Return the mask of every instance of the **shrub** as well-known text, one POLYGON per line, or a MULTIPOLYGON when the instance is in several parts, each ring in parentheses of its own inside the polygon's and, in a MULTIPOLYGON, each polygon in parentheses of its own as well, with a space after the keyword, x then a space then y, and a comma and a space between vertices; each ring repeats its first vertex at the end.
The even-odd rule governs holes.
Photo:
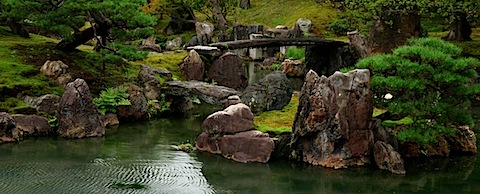
POLYGON ((305 49, 303 48, 291 47, 287 49, 286 58, 289 59, 294 59, 303 60, 305 57, 305 49))
POLYGON ((118 106, 131 105, 131 103, 128 98, 129 94, 126 92, 129 88, 122 86, 120 86, 116 88, 109 88, 101 92, 100 96, 97 98, 93 98, 93 103, 98 107, 98 111, 103 115, 104 115, 108 112, 115 113, 118 106))
POLYGON ((480 65, 480 61, 473 58, 460 58, 461 49, 450 43, 445 42, 439 39, 429 38, 422 38, 418 39, 410 39, 408 45, 397 48, 392 54, 381 54, 359 61, 356 66, 360 68, 368 68, 372 72, 371 83, 371 88, 374 94, 374 102, 375 106, 387 107, 389 113, 403 117, 408 116, 413 120, 412 124, 406 126, 395 135, 400 141, 410 141, 422 143, 427 143, 436 141, 437 136, 441 134, 453 134, 456 126, 465 125, 473 125, 472 115, 469 111, 471 99, 480 92, 480 84, 472 84, 471 80, 478 77, 476 70, 480 65), (383 98, 386 94, 390 94, 394 97, 390 99, 383 98))
POLYGON ((350 20, 343 18, 344 19, 339 19, 335 20, 330 24, 329 28, 335 35, 340 36, 346 36, 346 34, 347 32, 355 30, 355 27, 350 20))

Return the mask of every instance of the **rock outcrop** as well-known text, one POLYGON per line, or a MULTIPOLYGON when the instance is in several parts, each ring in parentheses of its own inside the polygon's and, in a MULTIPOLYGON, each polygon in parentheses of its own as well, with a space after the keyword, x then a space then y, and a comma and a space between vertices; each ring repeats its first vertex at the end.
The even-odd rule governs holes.
POLYGON ((18 134, 18 130, 16 129, 16 125, 15 121, 8 113, 4 112, 0 112, 0 144, 3 143, 15 142, 18 141, 19 137, 18 134))
POLYGON ((260 162, 265 163, 269 160, 274 148, 274 143, 268 134, 254 130, 253 119, 253 114, 245 104, 240 103, 227 107, 224 111, 220 111, 212 114, 203 122, 202 126, 203 132, 196 138, 196 148, 201 151, 206 151, 215 154, 220 154, 226 158, 228 158, 238 162, 260 162))
POLYGON ((57 95, 49 94, 48 94, 38 97, 32 97, 28 96, 24 98, 24 101, 27 105, 35 107, 37 111, 42 112, 44 112, 50 115, 55 115, 58 108, 58 105, 60 101, 61 97, 57 95))
POLYGON ((286 75, 279 71, 276 71, 269 74, 260 80, 256 83, 249 86, 243 91, 242 100, 247 105, 251 108, 253 112, 261 112, 271 110, 280 110, 290 102, 293 90, 292 85, 290 81, 286 76, 286 75))
POLYGON ((40 72, 41 72, 45 75, 52 81, 58 85, 63 87, 67 86, 65 85, 72 80, 72 76, 66 70, 70 67, 61 61, 53 61, 47 60, 43 66, 41 67, 40 72))
POLYGON ((291 143, 292 147, 292 157, 311 164, 334 168, 346 168, 349 166, 360 166, 369 162, 371 150, 373 143, 373 133, 369 127, 373 110, 371 99, 372 95, 370 89, 370 74, 368 70, 354 70, 345 74, 337 72, 328 78, 324 76, 320 77, 313 71, 309 71, 306 76, 304 84, 302 88, 298 110, 293 125, 293 134, 291 143))
POLYGON ((133 84, 129 83, 126 83, 121 86, 124 86, 128 88, 127 92, 129 95, 128 99, 130 100, 131 104, 132 105, 122 106, 118 106, 117 109, 117 115, 119 120, 122 121, 131 121, 146 120, 150 117, 148 111, 147 99, 146 99, 141 88, 133 84))
POLYGON ((58 129, 60 136, 68 138, 77 138, 92 137, 103 136, 105 133, 105 128, 102 123, 97 107, 92 103, 92 99, 88 85, 83 79, 77 79, 74 81, 67 84, 66 90, 61 99, 57 113, 58 125, 58 129))
POLYGON ((192 80, 203 81, 204 79, 205 69, 205 65, 200 56, 195 50, 190 50, 189 54, 184 58, 183 63, 180 64, 179 67, 182 74, 185 78, 187 80, 192 80))
POLYGON ((162 52, 160 45, 156 44, 156 37, 157 36, 153 35, 149 37, 148 38, 143 40, 142 43, 142 44, 139 48, 139 50, 146 51, 150 51, 159 53, 162 52))
POLYGON ((378 141, 374 144, 373 153, 375 161, 375 162, 380 169, 386 170, 391 172, 395 174, 402 174, 402 175, 406 173, 403 160, 400 155, 391 145, 386 143, 382 141, 378 141))
POLYGON ((248 83, 246 75, 245 68, 243 67, 241 58, 237 55, 231 52, 226 52, 216 60, 213 63, 206 75, 210 80, 214 80, 219 85, 229 87, 238 90, 242 90, 246 87, 248 83))
POLYGON ((161 83, 159 79, 157 78, 160 76, 165 78, 165 80, 170 80, 172 79, 172 75, 171 71, 154 68, 147 65, 142 65, 139 73, 137 77, 138 82, 142 87, 144 91, 145 97, 149 100, 160 100, 161 90, 161 83))
POLYGON ((18 130, 19 134, 20 137, 37 136, 48 135, 53 133, 53 132, 47 118, 41 116, 33 115, 27 115, 16 114, 12 115, 12 117, 15 121, 17 130, 18 130))

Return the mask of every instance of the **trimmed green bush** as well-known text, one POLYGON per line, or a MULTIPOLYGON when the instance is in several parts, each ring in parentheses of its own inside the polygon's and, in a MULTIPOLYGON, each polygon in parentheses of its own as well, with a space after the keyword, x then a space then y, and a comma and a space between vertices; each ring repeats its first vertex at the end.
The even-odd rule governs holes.
POLYGON ((399 140, 423 143, 435 142, 438 135, 443 134, 454 134, 455 126, 468 125, 473 126, 472 114, 470 112, 471 100, 475 95, 480 93, 480 84, 473 84, 472 80, 478 77, 476 70, 480 65, 479 60, 472 58, 460 58, 461 49, 452 44, 439 39, 429 38, 421 38, 419 39, 410 39, 408 45, 397 48, 392 54, 380 54, 359 61, 356 66, 360 68, 368 68, 371 72, 371 88, 374 94, 374 105, 378 107, 387 107, 389 113, 403 117, 410 117, 413 122, 402 129, 395 135, 399 140), (384 98, 387 93, 393 96, 390 100, 384 98))
POLYGON ((285 58, 290 59, 296 59, 301 60, 305 59, 305 49, 303 48, 291 47, 287 49, 286 56, 285 58))

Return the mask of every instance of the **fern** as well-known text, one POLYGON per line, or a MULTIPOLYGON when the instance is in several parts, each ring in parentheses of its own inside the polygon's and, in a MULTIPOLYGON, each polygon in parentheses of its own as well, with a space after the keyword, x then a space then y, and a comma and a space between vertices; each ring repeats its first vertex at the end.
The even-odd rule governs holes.
POLYGON ((116 107, 121 106, 126 106, 131 105, 131 103, 129 99, 128 100, 129 95, 127 92, 128 88, 123 86, 120 86, 116 88, 107 88, 106 90, 102 91, 99 97, 93 99, 93 103, 98 107, 98 111, 103 115, 104 115, 109 112, 114 113, 116 112, 116 107))

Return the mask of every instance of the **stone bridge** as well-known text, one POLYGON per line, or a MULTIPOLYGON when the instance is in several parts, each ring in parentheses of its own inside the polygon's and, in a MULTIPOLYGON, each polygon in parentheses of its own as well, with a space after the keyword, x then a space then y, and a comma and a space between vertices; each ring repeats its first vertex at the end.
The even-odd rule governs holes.
POLYGON ((224 52, 230 50, 234 50, 248 48, 264 48, 273 47, 296 46, 305 46, 306 48, 305 58, 306 68, 311 69, 321 75, 331 75, 338 70, 345 67, 354 66, 360 57, 359 53, 356 50, 350 43, 341 41, 318 38, 259 38, 261 39, 242 40, 222 42, 209 44, 210 48, 216 48, 217 52, 224 52))

